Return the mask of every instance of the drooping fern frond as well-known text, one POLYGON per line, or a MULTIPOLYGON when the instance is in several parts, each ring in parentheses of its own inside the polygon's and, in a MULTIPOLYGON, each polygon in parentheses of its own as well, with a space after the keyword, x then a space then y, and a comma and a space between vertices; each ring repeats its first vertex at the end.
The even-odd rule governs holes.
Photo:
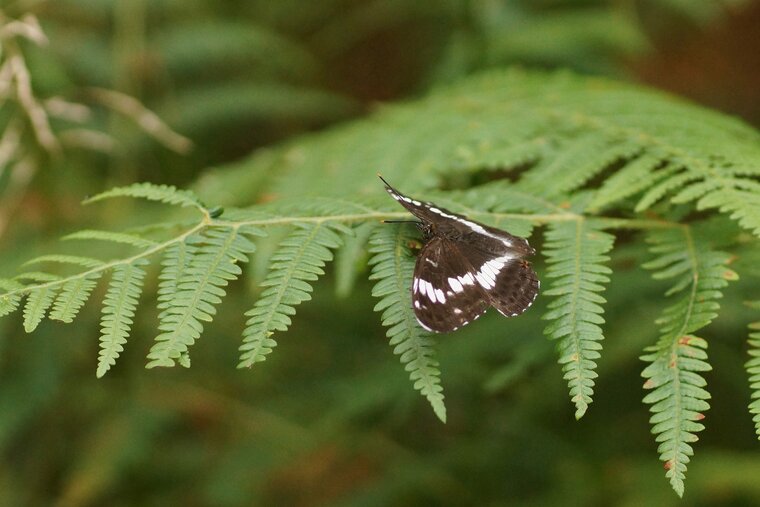
POLYGON ((102 312, 100 346, 96 375, 99 379, 104 376, 122 352, 131 328, 145 273, 143 267, 149 263, 144 259, 140 259, 128 264, 115 268, 104 302, 102 312))
POLYGON ((238 264, 248 262, 247 255, 255 250, 255 246, 245 235, 264 234, 260 229, 252 228, 211 229, 188 238, 188 242, 196 248, 177 286, 177 292, 172 299, 169 306, 162 312, 163 319, 159 322, 159 328, 162 332, 156 337, 156 341, 148 355, 148 368, 159 366, 171 367, 181 358, 200 335, 203 329, 202 321, 210 321, 215 313, 215 307, 226 293, 223 287, 239 276, 242 271, 238 264))
POLYGON ((85 200, 84 203, 87 204, 111 198, 122 197, 142 198, 147 200, 185 207, 195 207, 202 210, 203 206, 198 197, 188 190, 180 190, 173 186, 169 185, 158 185, 150 183, 138 183, 129 186, 119 187, 100 193, 85 200))
MULTIPOLYGON (((751 392, 751 402, 749 406, 750 412, 753 416, 753 420, 757 437, 760 441, 760 321, 750 323, 749 327, 750 331, 748 340, 750 360, 745 365, 749 378, 751 392)), ((760 301, 754 301, 747 304, 754 309, 760 309, 760 301)))
POLYGON ((380 298, 374 310, 382 313, 382 324, 388 328, 386 333, 395 354, 398 354, 416 389, 429 401, 437 417, 442 421, 446 422, 446 411, 440 377, 439 363, 435 358, 432 336, 418 325, 412 309, 410 290, 414 265, 414 259, 408 245, 416 240, 404 227, 390 226, 376 228, 371 237, 370 246, 372 271, 370 279, 377 281, 372 291, 373 296, 380 298))
POLYGON ((270 272, 262 283, 264 290, 253 308, 245 313, 248 318, 243 335, 243 343, 240 347, 241 356, 238 368, 251 367, 256 363, 264 361, 277 343, 271 337, 276 331, 285 332, 291 324, 290 316, 294 315, 296 311, 294 307, 311 299, 312 283, 324 274, 323 266, 333 258, 332 251, 342 244, 341 238, 330 224, 318 224, 301 223, 296 225, 297 229, 283 240, 277 252, 272 256, 270 272))
POLYGON ((547 336, 558 341, 559 360, 570 390, 571 401, 575 402, 577 419, 583 416, 592 400, 596 364, 595 360, 599 358, 603 336, 600 325, 604 323, 602 306, 606 301, 600 294, 610 280, 611 269, 606 265, 610 259, 607 254, 612 248, 615 237, 603 231, 601 225, 591 220, 581 220, 554 223, 547 229, 544 253, 549 265, 546 276, 553 279, 544 295, 557 297, 548 305, 549 311, 542 317, 552 322, 543 330, 547 336))
POLYGON ((691 225, 658 231, 650 235, 651 249, 656 258, 644 266, 655 271, 653 277, 657 279, 674 279, 674 284, 665 294, 678 297, 673 304, 665 308, 657 321, 661 329, 661 335, 656 345, 648 347, 642 359, 650 364, 641 373, 646 380, 644 388, 652 391, 644 397, 644 402, 650 404, 652 431, 659 443, 658 451, 667 471, 666 475, 678 495, 683 496, 685 472, 693 452, 691 444, 698 440, 697 433, 703 430, 704 412, 709 409, 709 393, 704 389, 706 382, 700 373, 711 370, 706 353, 707 341, 692 334, 710 323, 717 315, 721 290, 737 275, 727 267, 730 255, 712 249, 709 241, 694 234, 691 225))

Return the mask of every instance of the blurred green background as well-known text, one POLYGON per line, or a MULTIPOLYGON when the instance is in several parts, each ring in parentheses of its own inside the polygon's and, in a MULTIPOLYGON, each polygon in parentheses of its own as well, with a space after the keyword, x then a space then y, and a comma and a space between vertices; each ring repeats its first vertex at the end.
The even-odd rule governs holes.
MULTIPOLYGON (((237 506, 242 505, 760 505, 760 452, 746 407, 750 397, 745 375, 747 285, 728 291, 720 318, 706 331, 714 372, 706 374, 714 401, 688 474, 685 499, 679 502, 664 477, 642 399, 640 350, 654 341, 662 287, 636 268, 642 252, 630 245, 613 254, 614 278, 607 295, 607 336, 594 403, 583 420, 576 422, 552 345, 542 334, 541 307, 507 323, 493 315, 438 341, 449 419, 443 426, 411 385, 386 340, 364 280, 349 298, 337 298, 330 275, 317 285, 314 300, 300 309, 292 327, 266 362, 244 372, 234 369, 245 313, 257 294, 253 282, 236 284, 194 350, 192 369, 144 370, 144 356, 155 333, 156 311, 150 303, 141 308, 124 355, 105 379, 95 380, 99 308, 89 304, 73 326, 47 321, 27 336, 18 315, 0 320, 0 505, 120 506, 125 505, 237 506), (628 294, 639 295, 632 307, 628 294)), ((760 126, 760 2, 703 0, 377 0, 228 0, 4 0, 0 5, 3 25, 34 14, 49 43, 3 39, 3 56, 22 54, 37 97, 61 97, 93 106, 83 125, 107 139, 52 156, 27 134, 16 146, 30 161, 26 180, 13 180, 5 170, 0 178, 0 274, 10 275, 25 258, 54 251, 60 234, 84 228, 118 229, 155 219, 158 211, 123 202, 95 209, 79 206, 82 197, 118 184, 149 181, 192 187, 204 196, 204 173, 236 163, 255 150, 370 113, 384 102, 409 99, 479 70, 512 65, 572 69, 661 87, 760 126), (99 91, 111 89, 136 98, 192 143, 138 126, 99 91)), ((8 130, 13 106, 2 101, 0 122, 8 130)), ((51 123, 54 132, 65 132, 65 120, 51 123)), ((156 299, 150 282, 142 301, 156 299)))

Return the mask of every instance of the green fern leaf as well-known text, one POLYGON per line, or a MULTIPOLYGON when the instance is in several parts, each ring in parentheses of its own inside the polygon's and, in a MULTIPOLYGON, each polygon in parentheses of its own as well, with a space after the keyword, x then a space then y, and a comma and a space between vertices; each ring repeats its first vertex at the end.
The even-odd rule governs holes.
POLYGON ((129 245, 144 249, 154 246, 155 242, 132 234, 120 233, 108 231, 94 230, 83 230, 65 236, 61 239, 66 240, 94 240, 105 241, 129 245))
POLYGON ((0 317, 7 315, 18 309, 19 304, 23 295, 20 291, 23 289, 23 285, 14 280, 0 279, 0 289, 6 292, 0 296, 0 317))
MULTIPOLYGON (((749 324, 750 332, 748 341, 749 345, 749 354, 751 359, 744 365, 749 375, 749 380, 752 400, 749 406, 750 413, 753 414, 753 420, 757 437, 760 441, 760 321, 749 324)), ((760 309, 760 301, 749 302, 749 306, 755 309, 760 309)))
POLYGON ((246 313, 249 318, 246 325, 238 368, 250 367, 259 362, 263 361, 277 344, 271 337, 276 331, 285 332, 291 324, 290 316, 295 314, 295 306, 311 299, 312 283, 324 273, 323 266, 333 258, 332 251, 342 244, 340 236, 327 224, 298 224, 298 228, 283 240, 278 251, 272 257, 272 262, 269 274, 261 284, 265 289, 253 308, 246 313))
POLYGON ((57 320, 67 323, 72 322, 96 285, 102 273, 98 272, 89 275, 72 278, 63 283, 61 291, 55 301, 49 318, 53 320, 57 320))
POLYGON ((662 333, 657 344, 647 348, 642 360, 650 363, 641 373, 646 380, 644 388, 652 391, 644 397, 644 402, 650 404, 652 431, 659 443, 658 451, 667 471, 666 475, 677 494, 682 497, 687 464, 693 454, 692 443, 698 440, 697 433, 705 428, 700 422, 704 417, 704 412, 709 409, 709 394, 704 388, 706 383, 700 373, 712 369, 707 362, 706 341, 691 334, 710 323, 720 307, 716 300, 722 296, 720 290, 737 275, 727 268, 728 254, 712 250, 708 240, 695 236, 690 226, 664 230, 650 234, 651 251, 657 257, 644 266, 657 271, 652 275, 658 279, 675 279, 675 285, 668 291, 669 295, 678 295, 676 302, 665 308, 657 321, 662 333))
POLYGON ((162 263, 163 269, 159 276, 158 301, 157 309, 162 310, 159 316, 159 321, 163 321, 168 316, 169 310, 176 295, 179 291, 178 286, 183 277, 192 257, 196 250, 195 246, 191 245, 186 242, 178 242, 166 249, 162 263))
POLYGON ((125 197, 140 198, 172 205, 178 205, 184 207, 195 207, 203 210, 203 206, 198 197, 188 190, 180 190, 173 186, 167 185, 158 185, 150 183, 138 183, 127 186, 114 188, 96 195, 85 200, 84 203, 87 204, 107 199, 118 197, 125 197))
POLYGON ((104 302, 102 313, 101 324, 100 350, 96 375, 99 378, 103 377, 114 364, 122 351, 130 331, 138 300, 141 293, 143 279, 145 275, 143 267, 148 264, 147 260, 140 259, 128 264, 119 266, 115 268, 104 302))
MULTIPOLYGON (((24 328, 27 333, 34 331, 45 315, 47 311, 53 302, 58 289, 56 285, 45 285, 30 290, 24 309, 24 328)), ((57 276, 44 273, 33 272, 20 275, 16 278, 28 278, 43 284, 55 281, 59 279, 57 276)))
POLYGON ((752 231, 760 237, 760 190, 748 191, 737 188, 731 189, 717 189, 701 198, 697 204, 697 209, 705 209, 716 208, 723 213, 730 213, 730 218, 737 220, 741 226, 752 231))
POLYGON ((589 210, 598 210, 636 194, 651 186, 659 175, 666 175, 679 169, 675 165, 659 169, 662 164, 662 158, 645 153, 631 161, 604 181, 588 206, 589 210))
POLYGON ((103 265, 102 261, 95 259, 86 257, 69 255, 46 255, 35 258, 23 264, 26 265, 44 263, 56 263, 76 265, 88 268, 96 268, 103 265))
POLYGON ((600 326, 604 322, 602 305, 607 301, 599 294, 610 280, 611 269, 606 265, 610 259, 606 254, 613 248, 614 236, 602 231, 599 224, 589 220, 580 219, 576 221, 553 223, 547 231, 544 253, 548 264, 547 277, 553 280, 545 295, 557 297, 548 305, 549 310, 542 318, 552 321, 543 332, 552 339, 558 340, 559 361, 570 389, 571 400, 575 403, 577 420, 583 416, 592 400, 596 364, 595 360, 599 358, 603 336, 600 326))
POLYGON ((187 239, 196 249, 177 287, 177 291, 169 306, 162 312, 163 318, 159 324, 159 329, 163 332, 156 337, 156 341, 148 355, 148 369, 159 366, 170 367, 176 363, 200 335, 203 329, 202 321, 211 322, 215 313, 215 307, 226 293, 223 287, 240 275, 242 271, 238 264, 248 262, 247 254, 255 250, 254 244, 243 235, 239 229, 234 228, 222 229, 211 228, 203 233, 187 239))
POLYGON ((440 377, 439 364, 435 358, 432 337, 418 325, 412 309, 411 300, 411 288, 414 259, 409 248, 408 243, 418 240, 405 227, 389 226, 375 228, 370 241, 370 247, 372 271, 370 279, 376 281, 372 294, 381 299, 374 309, 382 312, 382 322, 388 329, 386 333, 394 349, 394 353, 398 354, 416 389, 429 401, 437 417, 442 421, 446 422, 446 411, 440 377))

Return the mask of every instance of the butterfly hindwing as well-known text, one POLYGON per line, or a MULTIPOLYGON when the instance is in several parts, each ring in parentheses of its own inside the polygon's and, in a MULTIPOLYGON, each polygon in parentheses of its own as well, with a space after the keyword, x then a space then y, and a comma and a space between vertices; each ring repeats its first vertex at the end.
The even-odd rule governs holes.
POLYGON ((462 255, 453 243, 443 238, 436 237, 427 242, 418 255, 415 267, 412 291, 413 308, 418 321, 426 329, 437 332, 448 332, 460 328, 483 314, 489 306, 486 295, 476 281, 472 272, 472 267, 462 255))
POLYGON ((467 244, 458 244, 458 248, 463 256, 472 266, 476 282, 483 290, 490 305, 495 308, 506 317, 512 317, 521 314, 534 302, 539 290, 539 282, 536 274, 527 260, 523 259, 517 251, 505 249, 497 253, 489 253, 467 244))
POLYGON ((497 276, 495 287, 488 292, 490 304, 506 317, 513 317, 522 313, 531 306, 539 292, 539 281, 529 262, 523 259, 512 259, 506 263, 504 267, 497 276))

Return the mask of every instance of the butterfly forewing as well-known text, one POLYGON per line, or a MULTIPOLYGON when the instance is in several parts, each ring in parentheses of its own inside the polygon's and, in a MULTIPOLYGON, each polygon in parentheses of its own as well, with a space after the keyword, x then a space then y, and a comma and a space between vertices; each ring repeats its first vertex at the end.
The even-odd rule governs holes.
POLYGON ((456 245, 445 239, 436 237, 427 242, 418 255, 415 267, 412 289, 413 308, 418 321, 426 329, 437 332, 448 332, 459 328, 474 320, 484 313, 488 307, 487 297, 475 280, 471 267, 465 258, 459 254, 456 245))

